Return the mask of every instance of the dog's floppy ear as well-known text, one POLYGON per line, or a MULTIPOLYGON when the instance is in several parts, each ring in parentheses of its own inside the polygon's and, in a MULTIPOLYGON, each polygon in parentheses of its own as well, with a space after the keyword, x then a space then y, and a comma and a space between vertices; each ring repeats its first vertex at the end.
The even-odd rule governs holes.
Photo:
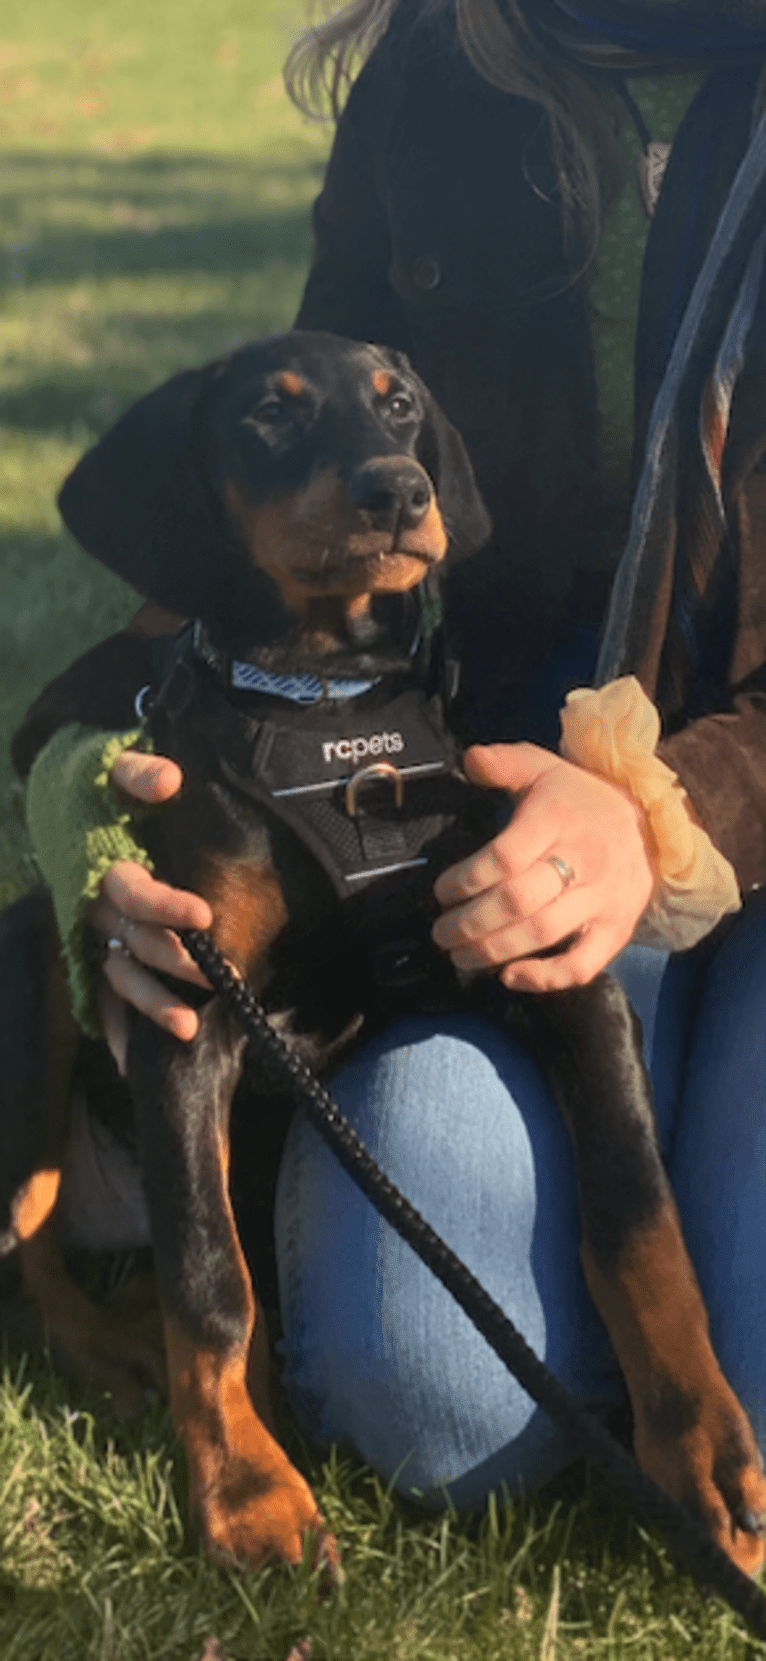
POLYGON ((211 379, 210 367, 180 373, 168 382, 139 400, 76 466, 63 485, 57 502, 65 524, 84 549, 146 596, 185 616, 201 616, 212 625, 229 619, 243 603, 247 574, 235 553, 212 492, 207 486, 198 441, 203 399, 211 379))
POLYGON ((461 557, 476 552, 489 540, 492 527, 491 520, 478 489, 469 457, 459 432, 448 420, 425 384, 415 373, 404 354, 392 351, 391 356, 397 364, 416 380, 425 406, 425 419, 417 449, 418 458, 435 485, 440 508, 454 553, 461 557))

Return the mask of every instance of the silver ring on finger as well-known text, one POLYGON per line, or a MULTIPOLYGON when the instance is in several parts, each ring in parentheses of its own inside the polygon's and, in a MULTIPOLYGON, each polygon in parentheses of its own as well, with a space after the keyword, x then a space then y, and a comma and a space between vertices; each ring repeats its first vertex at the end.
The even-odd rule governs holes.
POLYGON ((575 869, 566 861, 555 854, 547 855, 545 861, 555 870, 561 881, 562 887, 562 893, 568 889, 575 880, 575 869))
POLYGON ((123 938, 118 935, 112 935, 106 938, 104 945, 106 953, 122 953, 131 956, 129 948, 123 938))

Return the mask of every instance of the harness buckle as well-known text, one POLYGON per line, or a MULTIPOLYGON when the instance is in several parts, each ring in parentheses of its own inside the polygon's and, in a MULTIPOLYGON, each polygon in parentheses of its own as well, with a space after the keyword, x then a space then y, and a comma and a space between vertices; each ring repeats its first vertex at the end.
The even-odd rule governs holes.
POLYGON ((356 817, 358 813, 357 797, 360 786, 376 778, 388 779, 393 783, 395 808, 401 808, 403 802, 404 782, 400 770, 390 762, 381 761, 370 764, 354 773, 346 785, 345 798, 346 811, 350 817, 356 817))

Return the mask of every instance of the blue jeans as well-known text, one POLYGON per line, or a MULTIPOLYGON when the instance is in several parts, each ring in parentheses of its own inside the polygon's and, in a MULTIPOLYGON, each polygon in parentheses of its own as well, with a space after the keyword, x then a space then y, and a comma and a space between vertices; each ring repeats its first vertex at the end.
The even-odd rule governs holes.
MULTIPOLYGON (((429 1505, 479 1506, 492 1487, 533 1488, 571 1460, 578 1452, 534 1406, 447 1293, 354 1186, 312 1128, 299 1118, 292 1129, 282 1165, 277 1202, 277 1249, 284 1330, 285 1385, 298 1419, 313 1439, 350 1443, 386 1480, 429 1505)), ((596 1409, 620 1399, 624 1389, 609 1341, 585 1288, 578 1256, 578 1220, 572 1152, 559 1115, 538 1068, 514 1040, 475 1016, 403 1021, 368 1046, 333 1080, 335 1097, 375 1158, 474 1272, 560 1379, 596 1409)), ((750 907, 721 947, 675 957, 631 947, 614 966, 642 1018, 663 1149, 723 1370, 749 1413, 762 1449, 766 1453, 766 906, 750 907)))

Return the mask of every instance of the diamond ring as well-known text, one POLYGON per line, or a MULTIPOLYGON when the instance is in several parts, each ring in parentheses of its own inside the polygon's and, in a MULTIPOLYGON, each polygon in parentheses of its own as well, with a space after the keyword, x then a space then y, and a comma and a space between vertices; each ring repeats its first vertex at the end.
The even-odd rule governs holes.
POLYGON ((573 867, 563 859, 555 854, 548 855, 545 862, 552 866, 561 880, 563 893, 575 880, 575 872, 573 867))

